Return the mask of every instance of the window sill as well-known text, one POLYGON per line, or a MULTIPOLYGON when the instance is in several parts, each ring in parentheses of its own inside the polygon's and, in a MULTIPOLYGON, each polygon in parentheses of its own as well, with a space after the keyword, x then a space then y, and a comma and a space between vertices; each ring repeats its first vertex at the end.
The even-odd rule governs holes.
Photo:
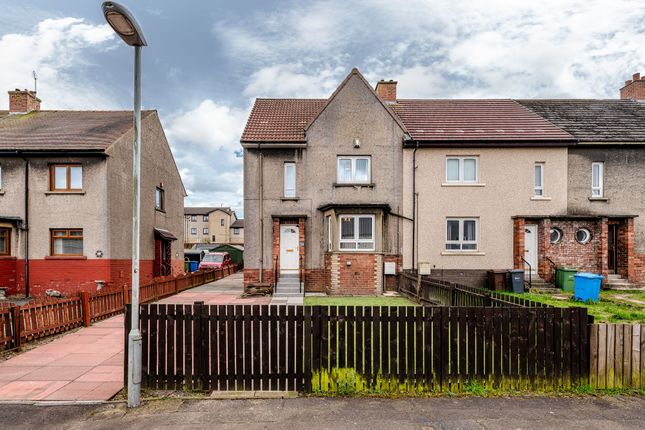
POLYGON ((283 197, 282 196, 281 201, 293 201, 295 202, 299 201, 299 197, 283 197))
POLYGON ((46 190, 45 195, 85 195, 85 191, 47 191, 46 190))
POLYGON ((376 184, 372 183, 339 183, 335 182, 334 184, 333 182, 333 187, 341 187, 368 188, 374 188, 376 184))
POLYGON ((483 187, 487 184, 483 183, 451 183, 447 182, 449 183, 442 183, 441 186, 444 187, 483 187))
POLYGON ((0 260, 16 260, 17 258, 18 257, 12 256, 0 256, 0 260))
POLYGON ((76 256, 77 255, 64 256, 60 255, 62 256, 45 256, 45 260, 87 260, 87 257, 85 256, 80 255, 76 256))
POLYGON ((5 191, 0 189, 0 195, 4 195, 5 193, 5 191))
POLYGON ((155 211, 158 212, 165 214, 166 214, 166 211, 163 209, 155 208, 155 211))
POLYGON ((594 202, 592 201, 604 202, 608 202, 609 200, 608 198, 604 197, 589 197, 588 200, 594 202))
POLYGON ((485 252, 475 251, 444 251, 440 253, 443 256, 486 256, 485 252))
POLYGON ((529 199, 532 201, 550 201, 553 199, 550 197, 538 196, 534 196, 529 199))

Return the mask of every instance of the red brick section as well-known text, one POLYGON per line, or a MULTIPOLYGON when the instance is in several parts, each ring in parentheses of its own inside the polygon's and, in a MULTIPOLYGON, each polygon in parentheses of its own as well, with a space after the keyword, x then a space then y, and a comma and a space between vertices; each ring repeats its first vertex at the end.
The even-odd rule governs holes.
MULTIPOLYGON (((384 290, 387 291, 397 291, 398 287, 397 280, 397 275, 384 275, 385 279, 384 290)), ((383 262, 394 262, 396 265, 396 273, 399 273, 401 271, 402 263, 402 255, 385 255, 383 258, 383 262)))
POLYGON ((623 99, 641 100, 645 100, 645 77, 640 78, 640 73, 635 73, 631 80, 626 81, 624 87, 620 89, 620 98, 623 99))
POLYGON ((514 224, 513 252, 513 267, 516 269, 524 269, 524 264, 522 260, 525 254, 525 220, 522 218, 517 218, 513 220, 514 224))
POLYGON ((332 286, 330 293, 334 295, 373 295, 377 293, 376 271, 377 257, 375 254, 358 253, 339 253, 334 255, 338 258, 339 266, 339 271, 338 275, 339 287, 334 289, 332 281, 332 286), (352 262, 349 267, 346 262, 352 262))
POLYGON ((15 257, 0 257, 0 288, 7 288, 7 294, 15 294, 16 290, 17 276, 17 261, 15 257))
MULTIPOLYGON (((252 284, 260 283, 260 270, 256 269, 244 268, 244 286, 246 287, 252 284)), ((273 283, 273 270, 265 269, 263 275, 263 282, 273 283)))
POLYGON ((32 91, 24 90, 17 90, 13 91, 9 91, 9 108, 10 112, 23 113, 40 110, 40 104, 41 100, 36 97, 36 93, 32 91))
POLYGON ((377 84, 375 90, 377 94, 381 100, 391 102, 395 102, 397 98, 397 82, 392 80, 388 81, 381 80, 377 84))

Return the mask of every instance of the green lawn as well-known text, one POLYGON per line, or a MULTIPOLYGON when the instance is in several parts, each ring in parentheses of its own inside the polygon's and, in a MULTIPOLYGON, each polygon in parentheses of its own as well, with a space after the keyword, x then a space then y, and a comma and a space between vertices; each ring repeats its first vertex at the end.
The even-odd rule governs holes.
POLYGON ((619 291, 601 291, 600 300, 597 304, 591 303, 588 304, 573 300, 570 294, 562 293, 568 297, 567 299, 559 299, 550 294, 534 294, 528 293, 520 294, 508 293, 508 294, 517 296, 558 307, 582 306, 588 308, 588 314, 594 316, 596 322, 628 323, 632 322, 645 323, 645 304, 641 304, 625 300, 628 299, 645 302, 645 293, 641 292, 619 291))
POLYGON ((333 306, 417 306, 417 304, 404 297, 369 296, 368 296, 316 296, 312 297, 304 297, 304 305, 309 306, 313 306, 317 305, 326 306, 332 305, 333 306))

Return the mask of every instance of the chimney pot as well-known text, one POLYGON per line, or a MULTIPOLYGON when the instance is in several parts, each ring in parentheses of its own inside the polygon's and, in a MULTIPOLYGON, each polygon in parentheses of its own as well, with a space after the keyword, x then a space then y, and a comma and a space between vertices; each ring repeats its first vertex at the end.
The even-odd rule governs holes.
POLYGON ((40 110, 40 106, 41 100, 37 96, 35 91, 23 90, 16 89, 13 91, 9 91, 9 109, 10 113, 27 113, 40 110))
POLYGON ((631 80, 636 81, 640 80, 640 73, 634 73, 631 80))

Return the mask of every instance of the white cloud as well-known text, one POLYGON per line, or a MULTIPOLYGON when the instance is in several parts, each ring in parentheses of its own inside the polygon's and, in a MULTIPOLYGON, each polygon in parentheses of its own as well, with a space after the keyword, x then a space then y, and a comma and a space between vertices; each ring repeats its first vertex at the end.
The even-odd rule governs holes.
POLYGON ((206 99, 190 110, 176 113, 169 118, 165 127, 176 161, 181 167, 180 171, 188 194, 185 205, 220 205, 231 206, 241 214, 243 202, 242 175, 242 159, 235 153, 241 149, 239 140, 249 113, 249 109, 237 109, 206 99))
POLYGON ((342 67, 327 67, 311 70, 301 62, 292 64, 278 64, 259 69, 250 76, 248 83, 244 90, 244 95, 251 97, 291 97, 295 96, 303 98, 321 98, 328 97, 334 90, 345 72, 342 67))
MULTIPOLYGON (((89 49, 107 49, 109 40, 114 39, 114 32, 106 25, 93 25, 87 23, 82 19, 68 17, 57 19, 46 19, 40 22, 33 32, 25 34, 4 34, 0 40, 0 89, 33 88, 32 70, 36 70, 39 78, 39 96, 43 101, 43 109, 55 109, 76 108, 74 109, 116 107, 117 105, 97 83, 78 81, 78 68, 89 66, 85 52, 89 49)), ((7 108, 8 100, 0 97, 0 108, 7 108)))

